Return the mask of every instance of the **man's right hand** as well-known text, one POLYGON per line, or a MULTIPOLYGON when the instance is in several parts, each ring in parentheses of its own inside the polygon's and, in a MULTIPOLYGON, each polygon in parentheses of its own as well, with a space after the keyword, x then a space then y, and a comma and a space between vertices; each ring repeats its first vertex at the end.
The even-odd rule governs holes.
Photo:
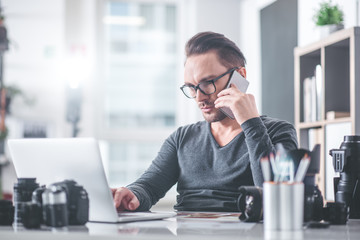
POLYGON ((124 187, 119 187, 121 188, 111 188, 112 193, 114 200, 114 204, 118 212, 126 210, 131 211, 133 211, 137 209, 140 205, 140 203, 138 199, 134 194, 133 192, 128 189, 124 187))

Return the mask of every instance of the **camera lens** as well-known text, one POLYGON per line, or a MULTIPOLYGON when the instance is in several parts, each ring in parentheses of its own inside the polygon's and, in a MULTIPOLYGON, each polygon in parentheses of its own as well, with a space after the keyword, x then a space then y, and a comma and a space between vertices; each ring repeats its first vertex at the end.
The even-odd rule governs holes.
POLYGON ((10 225, 13 223, 14 217, 14 208, 11 201, 5 200, 0 200, 0 225, 10 225))
POLYGON ((61 186, 52 185, 44 191, 42 195, 43 207, 43 216, 45 224, 49 226, 56 227, 63 227, 68 225, 67 199, 65 191, 61 186))
POLYGON ((346 224, 346 223, 348 219, 348 209, 345 203, 339 202, 328 202, 325 208, 324 209, 324 220, 328 221, 332 224, 346 224))
POLYGON ((15 212, 14 219, 15 223, 21 223, 22 221, 22 217, 21 215, 23 204, 32 200, 32 194, 35 189, 39 187, 39 183, 36 183, 36 178, 18 178, 18 182, 14 184, 14 198, 15 212))
POLYGON ((240 217, 238 218, 242 221, 247 222, 257 222, 261 220, 262 218, 262 188, 261 188, 254 186, 244 186, 239 189, 240 193, 237 203, 238 208, 241 213, 240 217))
POLYGON ((38 203, 28 202, 27 202, 22 204, 21 212, 22 222, 25 228, 40 228, 40 225, 42 221, 41 208, 41 207, 38 203))
POLYGON ((346 135, 348 136, 344 136, 344 141, 347 142, 360 142, 360 136, 356 135, 346 135))
POLYGON ((344 140, 341 144, 339 149, 331 149, 329 153, 332 157, 333 166, 335 171, 340 173, 340 177, 335 177, 334 182, 335 202, 340 203, 345 203, 346 207, 349 208, 349 218, 360 219, 360 186, 359 182, 360 178, 360 135, 348 135, 344 136, 344 140))

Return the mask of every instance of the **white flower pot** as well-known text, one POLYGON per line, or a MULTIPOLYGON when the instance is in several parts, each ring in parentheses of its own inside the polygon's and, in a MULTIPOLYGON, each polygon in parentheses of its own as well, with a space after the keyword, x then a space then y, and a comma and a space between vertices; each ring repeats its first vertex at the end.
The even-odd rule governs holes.
POLYGON ((320 37, 322 38, 326 37, 332 33, 342 29, 345 27, 341 24, 328 24, 330 25, 319 26, 320 32, 320 37))

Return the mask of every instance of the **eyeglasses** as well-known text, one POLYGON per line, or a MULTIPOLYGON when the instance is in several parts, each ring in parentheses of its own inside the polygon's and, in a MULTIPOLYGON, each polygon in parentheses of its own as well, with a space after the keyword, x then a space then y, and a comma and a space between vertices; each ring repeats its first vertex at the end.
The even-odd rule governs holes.
POLYGON ((197 85, 196 86, 192 85, 184 85, 180 87, 180 88, 186 97, 191 98, 196 98, 197 93, 197 89, 199 89, 202 93, 206 95, 210 95, 216 92, 216 90, 215 81, 216 81, 228 74, 231 73, 237 69, 239 68, 237 67, 235 67, 215 78, 211 80, 201 82, 197 85))

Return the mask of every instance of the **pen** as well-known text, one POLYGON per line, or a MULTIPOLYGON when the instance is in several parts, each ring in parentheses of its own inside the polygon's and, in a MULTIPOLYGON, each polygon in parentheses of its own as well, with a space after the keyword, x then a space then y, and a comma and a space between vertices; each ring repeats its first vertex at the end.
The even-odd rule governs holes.
POLYGON ((303 158, 301 160, 297 171, 295 177, 295 182, 302 182, 305 176, 310 163, 310 157, 308 157, 308 154, 305 154, 303 158))
POLYGON ((264 179, 264 181, 271 181, 271 174, 270 165, 268 157, 265 157, 261 158, 260 162, 261 166, 264 179))
POLYGON ((289 181, 290 183, 294 182, 294 174, 295 176, 294 171, 294 163, 293 161, 289 161, 289 181))
POLYGON ((279 177, 278 174, 278 170, 277 166, 275 162, 274 154, 272 153, 270 153, 270 160, 272 171, 274 175, 274 181, 277 182, 279 177))

